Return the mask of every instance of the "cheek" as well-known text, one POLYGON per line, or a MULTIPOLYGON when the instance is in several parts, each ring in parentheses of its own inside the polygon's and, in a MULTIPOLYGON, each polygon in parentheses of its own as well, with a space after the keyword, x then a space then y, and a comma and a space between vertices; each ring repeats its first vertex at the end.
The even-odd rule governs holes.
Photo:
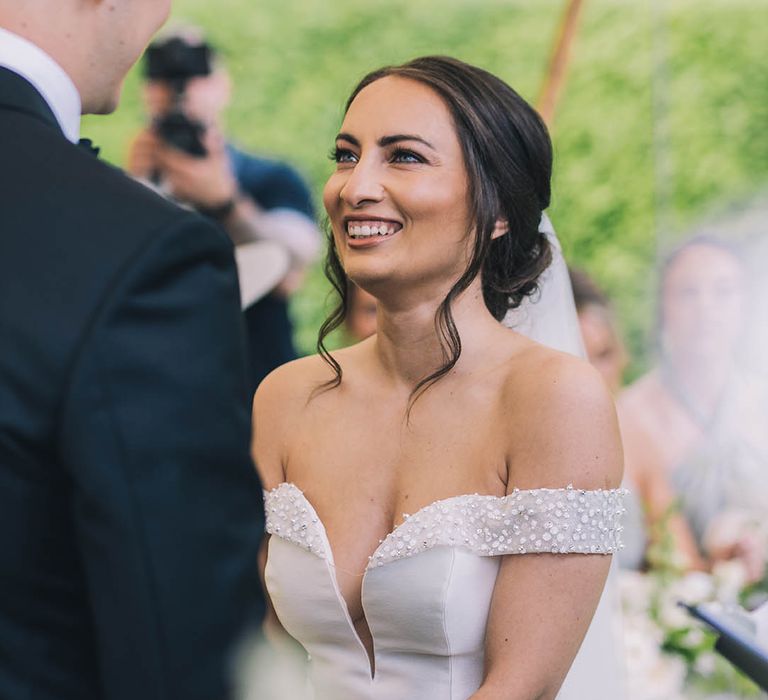
POLYGON ((148 5, 156 13, 152 25, 152 34, 154 34, 169 18, 172 8, 172 0, 149 0, 148 5))
POLYGON ((413 182, 411 186, 403 190, 401 199, 409 217, 418 227, 433 234, 444 242, 471 248, 471 236, 468 235, 472 227, 470 219, 467 187, 463 179, 448 177, 413 182))
POLYGON ((338 213, 341 201, 340 195, 343 184, 342 178, 339 173, 335 173, 330 176, 325 185, 323 191, 323 203, 326 210, 333 223, 333 217, 338 213))
POLYGON ((325 184, 322 195, 324 207, 328 215, 334 240, 339 257, 343 257, 343 247, 341 237, 341 223, 339 220, 341 213, 341 205, 340 192, 343 186, 343 179, 338 173, 334 173, 325 184))

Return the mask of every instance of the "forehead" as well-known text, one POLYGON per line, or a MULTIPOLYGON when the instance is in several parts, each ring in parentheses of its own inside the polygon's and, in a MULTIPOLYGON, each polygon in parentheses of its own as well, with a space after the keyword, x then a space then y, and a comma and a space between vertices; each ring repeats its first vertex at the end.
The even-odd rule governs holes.
POLYGON ((740 261, 732 254, 726 250, 710 245, 693 245, 681 252, 668 268, 666 276, 666 286, 674 286, 682 284, 716 282, 725 278, 729 279, 740 278, 744 275, 740 261))
POLYGON ((386 135, 397 134, 417 135, 428 140, 436 146, 450 142, 457 142, 454 124, 448 108, 441 96, 430 87, 418 81, 397 76, 387 76, 368 85, 355 97, 344 119, 342 131, 351 133, 359 139, 370 137, 376 139, 386 135))

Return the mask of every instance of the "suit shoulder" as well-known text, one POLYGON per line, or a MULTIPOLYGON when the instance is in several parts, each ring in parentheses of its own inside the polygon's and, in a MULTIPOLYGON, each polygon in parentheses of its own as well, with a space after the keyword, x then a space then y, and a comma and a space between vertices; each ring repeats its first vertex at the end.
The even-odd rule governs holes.
MULTIPOLYGON (((23 115, 3 113, 0 117, 0 146, 4 156, 0 174, 4 186, 0 195, 4 211, 22 210, 30 224, 66 231, 70 244, 76 246, 81 242, 97 252, 102 242, 108 243, 111 252, 130 251, 136 243, 164 225, 172 226, 180 224, 181 209, 119 169, 97 158, 68 141, 58 132, 47 125, 23 115)), ((193 214, 189 213, 186 220, 191 223, 193 214)))

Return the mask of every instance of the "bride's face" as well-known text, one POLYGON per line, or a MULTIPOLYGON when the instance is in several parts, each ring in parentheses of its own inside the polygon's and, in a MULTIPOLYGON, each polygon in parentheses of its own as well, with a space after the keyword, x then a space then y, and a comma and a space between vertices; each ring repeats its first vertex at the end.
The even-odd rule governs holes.
POLYGON ((336 141, 336 168, 324 188, 324 204, 329 216, 337 252, 348 276, 359 285, 379 295, 395 282, 399 290, 415 284, 449 286, 466 270, 470 248, 468 179, 461 147, 451 115, 443 100, 429 87, 413 80, 390 76, 378 80, 363 89, 351 103, 336 141))

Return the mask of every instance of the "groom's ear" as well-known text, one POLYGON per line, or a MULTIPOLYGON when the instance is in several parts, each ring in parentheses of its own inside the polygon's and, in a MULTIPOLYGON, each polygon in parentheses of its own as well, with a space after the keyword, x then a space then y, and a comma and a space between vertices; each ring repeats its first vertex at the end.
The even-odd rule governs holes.
POLYGON ((507 233, 508 233, 509 229, 508 221, 506 219, 501 218, 497 219, 491 235, 491 239, 494 240, 498 238, 507 233))

